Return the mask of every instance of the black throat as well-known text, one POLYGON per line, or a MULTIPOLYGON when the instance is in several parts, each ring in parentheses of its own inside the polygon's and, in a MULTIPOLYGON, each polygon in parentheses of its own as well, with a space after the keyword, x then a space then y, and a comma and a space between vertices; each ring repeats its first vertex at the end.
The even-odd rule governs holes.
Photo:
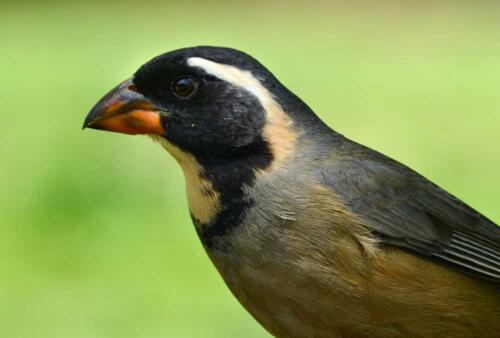
POLYGON ((273 156, 271 151, 267 142, 262 139, 257 140, 259 141, 238 150, 238 153, 228 155, 228 157, 214 156, 199 153, 194 155, 203 169, 202 178, 210 181, 215 189, 219 194, 220 198, 219 202, 220 208, 214 220, 207 224, 203 224, 192 215, 191 216, 197 230, 199 236, 206 248, 216 248, 222 250, 228 249, 223 239, 242 223, 246 210, 253 205, 254 201, 249 196, 245 195, 244 188, 253 186, 256 176, 256 170, 264 170, 269 167, 273 160, 273 156))

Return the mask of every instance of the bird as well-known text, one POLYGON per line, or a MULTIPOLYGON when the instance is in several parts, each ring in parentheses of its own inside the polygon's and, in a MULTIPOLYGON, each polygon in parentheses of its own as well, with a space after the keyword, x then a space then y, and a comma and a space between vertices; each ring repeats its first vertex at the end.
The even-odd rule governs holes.
POLYGON ((84 127, 132 135, 147 135, 169 152, 179 164, 184 174, 190 216, 205 250, 229 289, 247 311, 271 334, 277 337, 500 337, 500 226, 410 168, 331 129, 297 96, 289 90, 260 62, 244 52, 227 47, 197 46, 167 52, 145 63, 129 78, 110 91, 94 106, 85 118, 84 127))

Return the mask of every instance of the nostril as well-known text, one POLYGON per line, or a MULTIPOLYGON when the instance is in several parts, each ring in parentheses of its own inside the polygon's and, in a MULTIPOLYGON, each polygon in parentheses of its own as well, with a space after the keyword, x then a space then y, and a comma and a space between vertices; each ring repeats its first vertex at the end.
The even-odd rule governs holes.
POLYGON ((137 92, 138 90, 136 86, 134 86, 136 85, 132 83, 128 85, 127 89, 131 90, 132 91, 137 92))

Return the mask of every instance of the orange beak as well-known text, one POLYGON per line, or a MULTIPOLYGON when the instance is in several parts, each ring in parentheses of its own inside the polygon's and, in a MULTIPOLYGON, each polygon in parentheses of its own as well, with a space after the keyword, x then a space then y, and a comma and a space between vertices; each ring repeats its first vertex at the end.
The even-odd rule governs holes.
POLYGON ((137 91, 130 78, 120 84, 101 99, 92 109, 87 116, 84 122, 83 128, 91 128, 133 135, 140 134, 153 134, 164 135, 165 131, 161 123, 159 111, 150 101, 137 91))

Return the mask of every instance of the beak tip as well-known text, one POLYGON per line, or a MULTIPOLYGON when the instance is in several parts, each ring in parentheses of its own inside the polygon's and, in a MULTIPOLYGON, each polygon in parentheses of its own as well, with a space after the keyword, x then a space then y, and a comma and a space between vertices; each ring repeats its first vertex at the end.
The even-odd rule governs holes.
POLYGON ((89 127, 92 122, 92 121, 87 115, 87 117, 84 122, 81 129, 83 130, 89 127))
POLYGON ((89 113, 87 115, 84 121, 82 126, 82 130, 86 129, 87 128, 92 128, 92 124, 102 115, 103 108, 98 104, 97 105, 93 107, 89 113))

